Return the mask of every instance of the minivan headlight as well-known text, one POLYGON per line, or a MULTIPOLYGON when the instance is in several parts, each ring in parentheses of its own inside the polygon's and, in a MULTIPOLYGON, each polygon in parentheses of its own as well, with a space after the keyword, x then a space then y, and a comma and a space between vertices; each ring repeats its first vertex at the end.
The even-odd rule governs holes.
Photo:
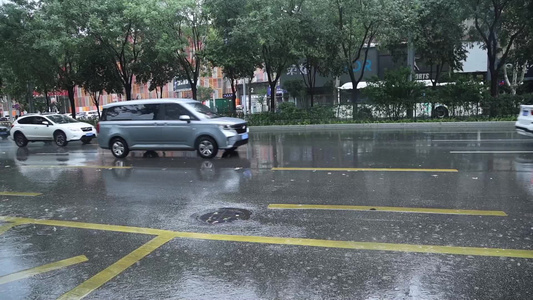
POLYGON ((219 125, 220 129, 223 130, 235 130, 233 129, 232 129, 230 125, 219 125))

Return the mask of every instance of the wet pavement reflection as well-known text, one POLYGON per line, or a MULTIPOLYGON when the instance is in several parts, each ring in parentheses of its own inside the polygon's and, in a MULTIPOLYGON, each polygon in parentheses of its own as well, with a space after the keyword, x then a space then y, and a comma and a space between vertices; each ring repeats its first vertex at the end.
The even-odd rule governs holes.
POLYGON ((63 149, 51 144, 34 143, 25 148, 17 148, 11 140, 0 141, 0 216, 77 222, 80 227, 25 223, 12 228, 0 220, 0 293, 2 299, 54 299, 75 288, 154 238, 136 229, 100 231, 90 224, 120 225, 169 231, 205 234, 189 238, 177 237, 145 253, 146 257, 131 262, 132 266, 91 290, 86 299, 204 299, 214 297, 227 299, 533 299, 533 258, 516 258, 503 253, 492 256, 477 255, 473 248, 533 250, 533 140, 519 136, 509 127, 500 128, 387 130, 383 129, 251 132, 249 144, 232 153, 225 153, 212 160, 202 160, 193 152, 134 152, 124 159, 115 159, 108 150, 99 149, 96 144, 82 145, 73 143, 63 149), (507 216, 459 215, 381 211, 353 211, 338 209, 334 205, 501 211, 507 216), (89 261, 3 284, 2 276, 84 254, 89 261), (248 218, 225 222, 207 222, 199 217, 212 214, 223 208, 243 209, 251 212, 248 218), (399 250, 402 245, 424 245, 466 247, 451 254, 399 250), (381 251, 327 246, 327 241, 363 242, 377 248, 381 243, 393 246, 393 250, 381 251), (270 204, 327 205, 334 209, 268 209, 270 204), (291 238, 316 240, 321 246, 292 245, 291 238), (249 237, 280 237, 288 240, 263 240, 249 237), (33 197, 22 193, 37 193, 33 197))

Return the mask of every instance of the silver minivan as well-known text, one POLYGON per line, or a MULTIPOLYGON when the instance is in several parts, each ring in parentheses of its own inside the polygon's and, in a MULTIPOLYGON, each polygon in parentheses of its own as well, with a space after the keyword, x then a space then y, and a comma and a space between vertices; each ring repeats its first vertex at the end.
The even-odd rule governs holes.
POLYGON ((127 156, 130 150, 196 150, 201 158, 214 158, 220 149, 231 151, 242 145, 247 144, 249 128, 244 120, 236 118, 222 117, 213 112, 210 108, 195 100, 189 99, 148 99, 119 102, 104 105, 101 118, 97 125, 98 141, 100 148, 109 149, 116 158, 123 158, 127 156))

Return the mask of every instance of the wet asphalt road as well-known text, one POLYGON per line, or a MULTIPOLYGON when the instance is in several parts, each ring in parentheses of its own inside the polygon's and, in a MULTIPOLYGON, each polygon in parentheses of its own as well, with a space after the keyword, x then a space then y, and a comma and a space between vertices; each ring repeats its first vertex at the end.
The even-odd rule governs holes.
POLYGON ((158 157, 143 157, 143 153, 135 152, 123 160, 115 160, 110 153, 92 144, 71 143, 64 149, 38 142, 19 150, 12 141, 0 141, 0 211, 0 283, 0 299, 54 299, 62 297, 98 299, 533 299, 533 139, 518 136, 511 126, 502 125, 489 128, 421 128, 405 130, 369 129, 251 132, 250 144, 240 148, 236 154, 211 160, 201 160, 192 152, 158 152, 158 157), (220 208, 239 208, 252 212, 250 219, 227 222, 211 214, 220 208), (327 209, 275 209, 275 204, 327 205, 327 209), (423 213, 422 208, 468 210, 465 214, 443 214, 437 210, 423 213), (72 258, 83 259, 71 264, 58 264, 55 270, 46 270, 48 264, 72 258), (505 213, 501 215, 475 215, 471 210, 505 213), (415 210, 410 212, 380 211, 383 207, 415 210), (219 223, 209 224, 200 219, 207 214, 219 223), (18 273, 30 269, 35 273, 18 273), (33 196, 19 193, 39 193, 33 196))

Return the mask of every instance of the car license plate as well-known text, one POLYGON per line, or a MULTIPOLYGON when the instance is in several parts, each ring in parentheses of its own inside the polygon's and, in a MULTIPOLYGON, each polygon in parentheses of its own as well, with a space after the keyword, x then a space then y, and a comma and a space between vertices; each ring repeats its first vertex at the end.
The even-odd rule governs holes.
POLYGON ((248 133, 245 133, 241 135, 241 139, 243 140, 248 139, 248 133))
POLYGON ((523 112, 523 116, 528 116, 529 111, 525 110, 523 112))
POLYGON ((85 135, 89 137, 94 136, 94 133, 88 133, 85 135))

